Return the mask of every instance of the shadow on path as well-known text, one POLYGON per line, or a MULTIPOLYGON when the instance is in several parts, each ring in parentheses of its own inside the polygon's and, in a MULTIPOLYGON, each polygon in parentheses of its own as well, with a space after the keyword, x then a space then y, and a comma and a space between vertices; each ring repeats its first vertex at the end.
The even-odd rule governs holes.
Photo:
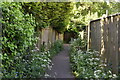
POLYGON ((74 78, 73 73, 72 75, 72 70, 70 68, 69 54, 69 44, 64 44, 64 49, 59 53, 55 56, 53 57, 52 61, 53 65, 52 69, 47 71, 48 75, 50 75, 50 78, 74 78))

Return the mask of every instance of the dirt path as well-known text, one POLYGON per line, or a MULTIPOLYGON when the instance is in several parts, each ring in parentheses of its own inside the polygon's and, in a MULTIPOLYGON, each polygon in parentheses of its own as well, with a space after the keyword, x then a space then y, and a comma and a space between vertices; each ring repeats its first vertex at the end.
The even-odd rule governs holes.
POLYGON ((74 77, 70 68, 69 54, 69 45, 68 44, 64 44, 64 48, 58 55, 54 56, 53 60, 52 58, 52 63, 54 64, 51 70, 48 70, 47 72, 50 76, 52 78, 74 78, 74 77))

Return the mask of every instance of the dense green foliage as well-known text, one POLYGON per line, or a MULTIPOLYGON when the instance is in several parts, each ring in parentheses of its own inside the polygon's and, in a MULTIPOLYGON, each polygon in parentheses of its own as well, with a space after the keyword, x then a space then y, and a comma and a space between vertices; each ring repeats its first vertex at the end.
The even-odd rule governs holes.
POLYGON ((78 32, 84 30, 87 25, 88 27, 88 25, 91 19, 92 20, 93 20, 101 17, 106 15, 106 11, 108 11, 108 12, 107 16, 108 15, 114 14, 120 12, 120 3, 114 2, 112 2, 108 4, 105 2, 76 2, 75 4, 74 2, 74 7, 72 12, 73 14, 71 17, 71 21, 69 25, 69 28, 73 31, 78 32))
POLYGON ((63 42, 59 40, 58 40, 53 44, 51 46, 50 50, 51 54, 50 52, 51 56, 51 58, 57 53, 63 49, 63 45, 62 47, 63 42))
POLYGON ((58 2, 60 3, 54 2, 32 2, 28 3, 24 3, 23 6, 23 7, 26 13, 31 13, 35 16, 36 20, 38 23, 37 27, 38 26, 40 28, 45 27, 49 27, 49 26, 53 27, 56 31, 61 32, 63 32, 66 27, 67 26, 69 22, 70 16, 73 6, 70 2, 58 2))
POLYGON ((73 31, 78 32, 85 29, 85 28, 89 23, 89 21, 100 17, 104 15, 105 13, 106 15, 106 10, 108 10, 108 15, 113 14, 119 12, 120 12, 119 7, 120 9, 120 3, 112 2, 108 4, 105 2, 74 2, 76 3, 68 2, 58 2, 60 3, 54 2, 25 2, 27 3, 22 3, 22 6, 25 12, 26 13, 33 14, 33 15, 35 18, 37 24, 37 28, 36 26, 37 30, 38 28, 42 28, 49 27, 49 26, 54 28, 56 31, 61 32, 65 31, 65 29, 68 29, 73 31))
POLYGON ((75 41, 71 43, 71 46, 70 59, 73 72, 74 73, 76 77, 81 78, 88 78, 86 79, 93 78, 115 78, 117 77, 116 74, 112 74, 111 70, 106 67, 107 66, 102 60, 100 57, 99 53, 96 51, 88 50, 90 51, 82 51, 80 48, 82 47, 84 47, 84 41, 80 40, 82 39, 79 39, 75 40, 75 41), (81 47, 79 48, 77 47, 81 47))
POLYGON ((61 41, 57 41, 51 46, 50 50, 46 50, 42 52, 36 47, 35 46, 37 38, 35 36, 35 30, 34 30, 36 25, 35 24, 35 20, 33 16, 28 14, 23 14, 24 12, 22 8, 21 3, 17 3, 13 2, 11 3, 0 3, 0 7, 2 7, 2 14, 3 18, 1 22, 2 22, 2 26, 3 28, 2 33, 3 31, 2 38, 2 54, 0 55, 2 60, 2 65, 1 63, 2 70, 2 74, 0 74, 3 78, 39 78, 44 76, 45 72, 46 69, 51 67, 50 64, 51 64, 51 60, 50 60, 54 54, 55 55, 58 51, 60 51, 62 47, 62 43, 61 41))
POLYGON ((8 78, 9 77, 14 75, 15 77, 15 72, 22 72, 22 73, 24 72, 19 69, 17 69, 17 68, 21 62, 21 61, 24 57, 25 55, 29 54, 30 47, 31 48, 32 48, 34 41, 35 43, 34 33, 35 21, 33 17, 31 17, 33 16, 28 14, 24 15, 22 12, 22 8, 20 4, 21 3, 0 3, 0 5, 2 8, 2 17, 3 15, 2 23, 3 27, 2 25, 3 31, 2 30, 3 35, 2 33, 3 38, 2 45, 2 60, 3 74, 5 78, 5 74, 7 77, 7 72, 11 74, 8 74, 8 78))
MULTIPOLYGON (((2 17, 4 17, 0 21, 2 24, 2 54, 0 54, 0 57, 2 61, 1 68, 2 66, 2 75, 0 72, 0 76, 4 75, 3 76, 3 78, 36 78, 43 77, 47 68, 51 68, 50 63, 51 65, 51 59, 54 55, 60 51, 62 47, 62 43, 61 41, 57 41, 51 45, 50 49, 46 50, 45 46, 41 47, 40 51, 37 47, 35 49, 37 39, 35 35, 35 34, 38 29, 38 28, 53 27, 56 31, 61 32, 62 32, 67 28, 71 29, 76 32, 78 32, 84 29, 88 24, 88 23, 91 19, 95 19, 102 16, 102 15, 106 13, 106 10, 108 10, 109 14, 115 13, 120 11, 120 3, 110 3, 108 6, 107 3, 100 3, 92 2, 88 3, 84 2, 77 3, 63 2, 58 3, 56 2, 32 2, 20 3, 14 2, 8 3, 0 3, 0 7, 2 8, 2 17), (74 10, 73 8, 74 5, 74 10)), ((99 78, 103 77, 105 78, 114 77, 114 76, 111 72, 111 71, 104 70, 102 66, 98 66, 102 64, 104 65, 106 64, 101 63, 100 57, 96 51, 86 51, 84 52, 80 50, 86 46, 85 41, 84 41, 80 38, 79 37, 76 41, 72 42, 71 49, 71 57, 72 67, 78 77, 87 78, 99 78)))

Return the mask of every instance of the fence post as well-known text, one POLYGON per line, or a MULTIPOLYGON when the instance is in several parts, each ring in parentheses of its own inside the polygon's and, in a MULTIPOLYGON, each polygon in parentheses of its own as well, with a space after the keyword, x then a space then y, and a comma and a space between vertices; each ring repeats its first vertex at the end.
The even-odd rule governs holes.
POLYGON ((88 37, 87 41, 88 39, 87 43, 88 41, 87 45, 88 43, 87 48, 87 52, 89 50, 90 46, 90 21, 89 23, 87 32, 88 36, 88 37))
POLYGON ((120 14, 117 19, 117 23, 118 31, 118 74, 120 74, 120 14))

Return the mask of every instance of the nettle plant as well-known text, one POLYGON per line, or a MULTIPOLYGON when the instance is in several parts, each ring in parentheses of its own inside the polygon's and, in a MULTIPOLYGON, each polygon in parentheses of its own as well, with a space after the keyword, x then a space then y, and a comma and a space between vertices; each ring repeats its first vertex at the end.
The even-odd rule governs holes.
MULTIPOLYGON (((117 78, 116 74, 113 74, 111 70, 112 69, 108 69, 106 63, 104 63, 99 54, 99 52, 92 50, 87 51, 83 51, 79 49, 78 50, 75 46, 77 45, 75 43, 77 42, 73 42, 73 44, 71 44, 71 48, 70 59, 73 71, 73 73, 74 73, 76 77, 81 78, 117 78)), ((76 41, 79 42, 80 42, 81 45, 81 41, 76 41)), ((78 39, 76 40, 80 40, 82 39, 78 39)), ((79 44, 78 42, 77 46, 79 44)))

